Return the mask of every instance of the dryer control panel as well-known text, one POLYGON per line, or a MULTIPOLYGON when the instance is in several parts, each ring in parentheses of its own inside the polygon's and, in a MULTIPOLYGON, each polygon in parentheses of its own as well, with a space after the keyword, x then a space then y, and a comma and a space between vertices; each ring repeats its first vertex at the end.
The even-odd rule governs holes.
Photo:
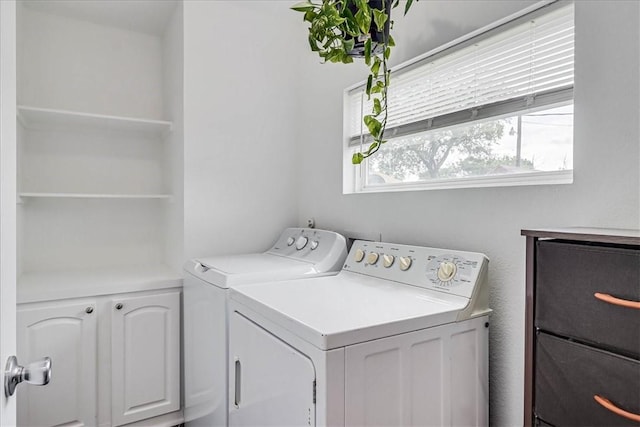
POLYGON ((488 258, 484 254, 415 246, 379 242, 355 241, 342 269, 375 277, 465 297, 472 298, 476 289, 482 285, 488 262, 488 258))

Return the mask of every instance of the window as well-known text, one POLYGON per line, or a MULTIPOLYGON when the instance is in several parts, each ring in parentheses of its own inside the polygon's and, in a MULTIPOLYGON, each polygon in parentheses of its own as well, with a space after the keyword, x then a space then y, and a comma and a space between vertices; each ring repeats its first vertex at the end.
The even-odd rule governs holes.
POLYGON ((535 184, 572 182, 573 154, 573 83, 574 31, 572 3, 556 2, 526 12, 517 17, 492 25, 393 69, 388 97, 389 118, 385 135, 386 142, 376 154, 357 166, 350 164, 351 155, 361 147, 367 147, 371 140, 361 119, 372 109, 364 94, 364 83, 347 89, 344 96, 345 174, 345 193, 395 190, 535 184))

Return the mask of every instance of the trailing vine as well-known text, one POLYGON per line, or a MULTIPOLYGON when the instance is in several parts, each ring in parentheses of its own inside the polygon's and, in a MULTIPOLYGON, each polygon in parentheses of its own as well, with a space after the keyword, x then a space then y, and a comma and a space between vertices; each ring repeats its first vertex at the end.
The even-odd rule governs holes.
MULTIPOLYGON (((363 117, 363 121, 373 140, 367 149, 353 153, 352 164, 359 164, 365 159, 376 153, 385 142, 384 138, 388 117, 388 106, 387 99, 391 73, 387 64, 391 51, 395 43, 389 32, 392 25, 390 18, 391 9, 398 6, 400 0, 335 0, 323 0, 317 3, 307 0, 291 6, 293 10, 304 13, 304 21, 310 23, 308 40, 311 50, 318 53, 324 62, 341 63, 352 63, 354 57, 362 57, 369 69, 365 90, 368 100, 374 99, 371 113, 363 117)), ((414 0, 407 0, 404 11, 406 15, 414 0)))

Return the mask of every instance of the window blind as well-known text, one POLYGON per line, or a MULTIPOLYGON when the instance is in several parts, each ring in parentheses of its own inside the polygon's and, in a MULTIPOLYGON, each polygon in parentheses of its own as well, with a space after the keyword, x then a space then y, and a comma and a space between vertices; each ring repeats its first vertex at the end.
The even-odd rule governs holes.
MULTIPOLYGON (((574 18, 573 3, 556 2, 476 36, 467 39, 444 50, 392 71, 391 82, 388 94, 388 119, 385 139, 507 114, 573 99, 574 65, 574 18)), ((357 145, 366 129, 362 124, 362 114, 369 114, 373 104, 363 95, 364 84, 347 92, 345 107, 348 121, 345 125, 350 145, 357 145)))

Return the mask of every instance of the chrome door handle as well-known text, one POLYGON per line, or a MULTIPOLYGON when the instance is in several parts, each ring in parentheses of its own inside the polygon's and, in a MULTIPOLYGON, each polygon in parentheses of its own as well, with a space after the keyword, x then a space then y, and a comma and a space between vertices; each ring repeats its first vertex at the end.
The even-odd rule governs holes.
POLYGON ((35 362, 31 363, 25 367, 19 365, 16 356, 11 356, 7 361, 5 372, 5 381, 4 385, 5 391, 5 396, 8 397, 13 395, 18 384, 24 382, 35 385, 46 385, 50 382, 51 376, 51 359, 47 357, 35 362))
POLYGON ((235 383, 234 402, 234 406, 238 409, 241 401, 241 362, 237 356, 235 359, 235 383))

